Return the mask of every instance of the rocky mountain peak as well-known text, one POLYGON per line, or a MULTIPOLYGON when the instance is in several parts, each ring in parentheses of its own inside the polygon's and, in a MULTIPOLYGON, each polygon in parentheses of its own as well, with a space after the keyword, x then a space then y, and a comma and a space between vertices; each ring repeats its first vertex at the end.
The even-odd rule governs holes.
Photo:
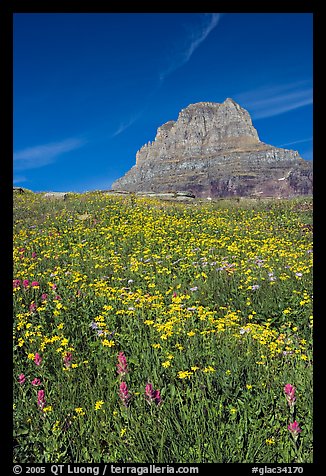
POLYGON ((115 182, 111 187, 116 190, 165 192, 185 190, 200 196, 222 196, 229 195, 274 194, 310 193, 312 189, 312 167, 299 156, 298 152, 274 147, 261 142, 248 112, 232 99, 228 97, 223 103, 201 102, 189 105, 180 111, 176 121, 170 120, 158 128, 154 141, 146 144, 136 153, 136 165, 123 177, 115 182), (295 171, 290 182, 291 170, 295 171), (301 184, 296 189, 296 182, 301 184))

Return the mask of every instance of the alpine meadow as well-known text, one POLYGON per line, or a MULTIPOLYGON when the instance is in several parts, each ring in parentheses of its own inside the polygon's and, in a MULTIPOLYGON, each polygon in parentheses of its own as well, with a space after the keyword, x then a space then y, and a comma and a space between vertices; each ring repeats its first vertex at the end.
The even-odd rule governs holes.
POLYGON ((308 196, 289 199, 199 199, 183 203, 140 197, 134 194, 69 193, 66 200, 46 199, 41 193, 25 192, 14 196, 13 354, 14 358, 14 461, 20 463, 150 463, 309 463, 313 462, 312 419, 313 338, 312 295, 312 198, 308 196))

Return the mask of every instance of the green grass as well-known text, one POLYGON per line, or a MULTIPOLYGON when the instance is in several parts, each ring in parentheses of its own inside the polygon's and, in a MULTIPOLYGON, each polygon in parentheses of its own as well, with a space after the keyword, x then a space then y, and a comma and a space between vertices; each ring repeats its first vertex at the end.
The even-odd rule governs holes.
POLYGON ((312 224, 312 199, 222 201, 192 204, 168 203, 150 199, 106 196, 99 193, 82 195, 71 195, 67 201, 47 201, 39 195, 23 194, 14 196, 14 384, 14 460, 23 463, 107 462, 124 463, 185 463, 238 462, 261 463, 304 463, 313 461, 312 419, 312 235, 301 225, 312 224), (161 404, 148 403, 144 393, 147 382, 160 391, 161 404), (291 411, 283 390, 287 383, 296 387, 296 402, 291 411), (126 356, 129 371, 124 375, 117 374, 118 352, 126 356), (131 399, 125 407, 119 396, 120 382, 126 382, 131 399), (287 428, 295 419, 302 430, 296 440, 287 428), (44 389, 45 403, 38 406, 38 393, 44 389), (42 358, 39 366, 34 361, 36 352, 42 358))

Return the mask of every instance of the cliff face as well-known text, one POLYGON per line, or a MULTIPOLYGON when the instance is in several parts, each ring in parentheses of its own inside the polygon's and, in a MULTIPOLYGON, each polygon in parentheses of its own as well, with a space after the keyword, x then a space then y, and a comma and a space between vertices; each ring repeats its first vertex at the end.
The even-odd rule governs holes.
POLYGON ((201 197, 230 196, 287 196, 312 193, 312 164, 303 160, 296 151, 278 148, 261 142, 251 120, 249 113, 229 97, 222 104, 205 102, 191 104, 180 112, 177 121, 169 121, 158 128, 155 140, 143 146, 136 154, 136 164, 121 178, 112 184, 112 189, 139 192, 164 192, 187 191, 201 197))

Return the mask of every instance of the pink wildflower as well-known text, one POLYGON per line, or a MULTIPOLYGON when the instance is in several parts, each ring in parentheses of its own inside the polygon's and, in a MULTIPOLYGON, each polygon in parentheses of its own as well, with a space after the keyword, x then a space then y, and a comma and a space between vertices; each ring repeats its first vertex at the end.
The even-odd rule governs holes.
POLYGON ((38 398, 37 403, 42 411, 46 403, 45 397, 45 393, 44 390, 39 390, 38 393, 38 398))
POLYGON ((56 284, 52 284, 52 287, 51 285, 52 290, 56 290, 57 289, 57 285, 56 284))
POLYGON ((48 294, 44 293, 41 295, 41 297, 42 301, 46 300, 48 298, 48 294))
POLYGON ((26 380, 25 376, 24 374, 20 374, 18 378, 18 381, 20 385, 24 384, 26 380))
POLYGON ((20 287, 21 282, 20 281, 19 279, 15 279, 14 281, 13 279, 13 288, 17 288, 20 287))
POLYGON ((150 399, 152 394, 153 388, 152 384, 148 383, 147 383, 145 388, 145 392, 146 396, 150 397, 150 399))
POLYGON ((160 390, 155 390, 153 393, 153 398, 156 405, 159 405, 160 404, 162 400, 161 399, 160 390))
POLYGON ((39 286, 39 282, 35 281, 34 280, 31 284, 32 287, 36 287, 39 286))
POLYGON ((34 359, 35 364, 38 366, 40 365, 42 361, 42 357, 37 353, 36 352, 34 359))
POLYGON ((31 383, 33 386, 37 386, 41 384, 41 380, 38 378, 34 378, 31 383))
POLYGON ((118 356, 117 373, 121 375, 124 375, 128 373, 128 366, 127 362, 126 357, 123 352, 119 352, 118 356))
POLYGON ((288 426, 288 429, 292 435, 295 441, 296 441, 300 432, 302 431, 299 425, 295 420, 292 424, 291 422, 288 426))
POLYGON ((153 390, 153 388, 152 384, 148 383, 147 384, 145 388, 145 393, 147 401, 151 404, 153 402, 155 402, 156 405, 159 405, 161 402, 160 390, 153 390))
POLYGON ((33 313, 36 311, 37 307, 35 303, 36 302, 32 302, 29 307, 29 311, 33 313))
POLYGON ((29 286, 29 280, 25 279, 24 281, 23 279, 23 287, 26 288, 29 286))
POLYGON ((121 382, 119 392, 119 396, 123 404, 127 407, 131 398, 131 395, 129 394, 127 385, 125 382, 121 382))
POLYGON ((294 405, 296 400, 295 394, 296 388, 290 384, 286 384, 284 387, 284 391, 288 404, 290 407, 291 409, 294 405))
POLYGON ((36 252, 32 252, 32 258, 36 258, 37 257, 37 253, 36 252))
POLYGON ((67 352, 65 355, 65 356, 63 360, 66 367, 69 368, 71 364, 72 357, 72 353, 71 352, 67 352))

